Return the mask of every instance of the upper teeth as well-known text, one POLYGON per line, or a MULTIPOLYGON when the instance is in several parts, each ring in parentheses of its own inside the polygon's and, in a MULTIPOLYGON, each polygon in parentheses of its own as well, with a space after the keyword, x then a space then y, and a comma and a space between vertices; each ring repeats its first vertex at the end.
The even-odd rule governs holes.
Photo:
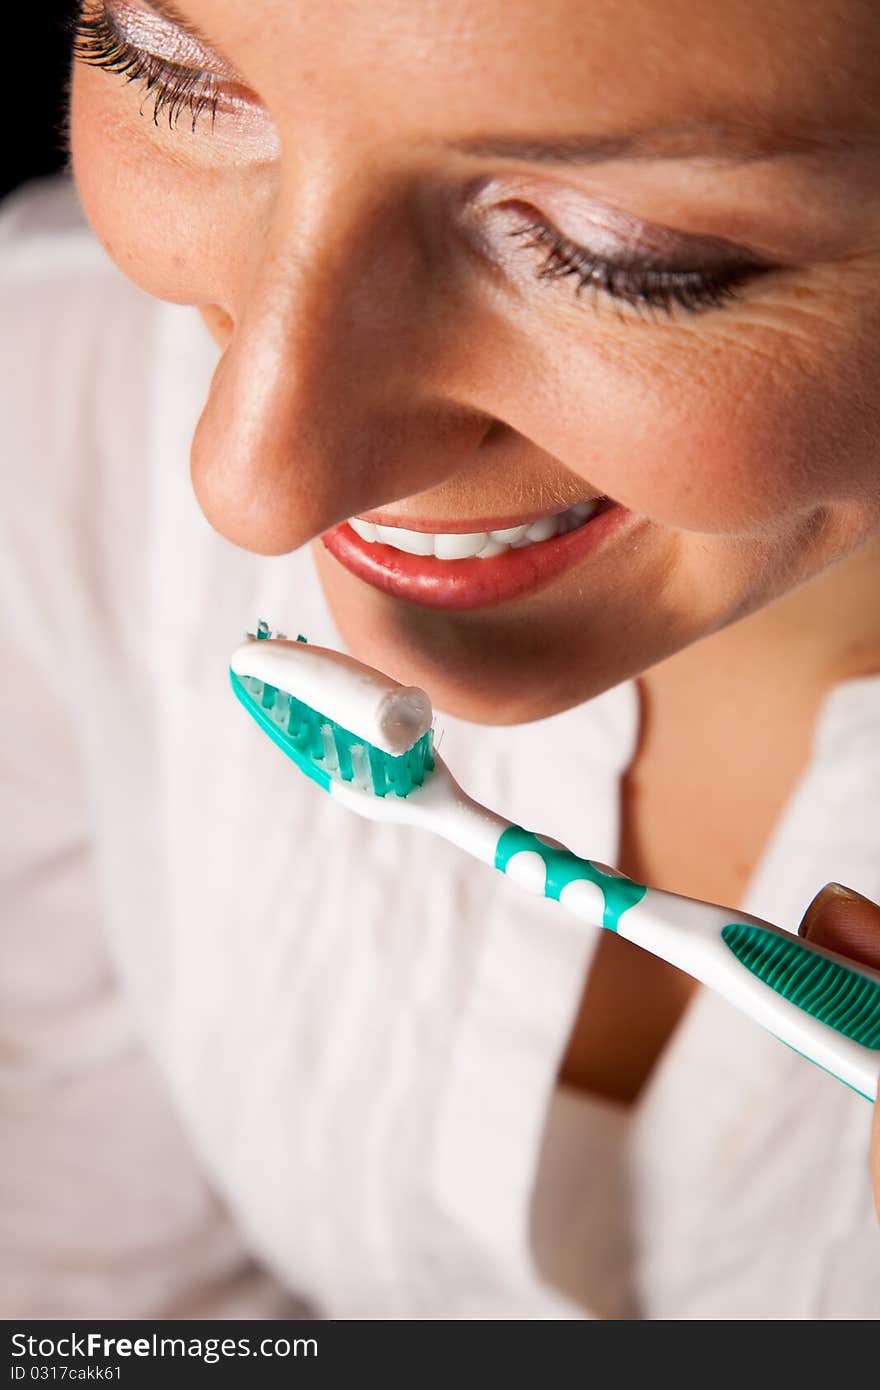
POLYGON ((520 548, 543 541, 576 528, 594 515, 602 499, 596 498, 577 504, 558 514, 542 517, 531 523, 496 530, 471 533, 437 533, 409 530, 401 527, 380 525, 355 517, 349 518, 348 524, 364 540, 371 543, 379 542, 414 555, 435 557, 444 560, 451 560, 475 557, 486 559, 495 557, 513 548, 520 548))

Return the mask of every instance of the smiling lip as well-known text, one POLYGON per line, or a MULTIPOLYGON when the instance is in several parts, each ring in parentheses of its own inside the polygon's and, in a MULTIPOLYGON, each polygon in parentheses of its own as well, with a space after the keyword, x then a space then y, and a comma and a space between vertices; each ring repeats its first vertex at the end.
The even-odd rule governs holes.
MULTIPOLYGON (((413 555, 380 543, 363 541, 345 521, 323 533, 320 539, 332 556, 359 579, 394 596, 429 607, 460 611, 491 606, 540 588, 586 556, 622 526, 634 514, 616 502, 602 502, 600 509, 578 529, 492 558, 472 558, 452 561, 413 555)), ((493 526, 500 529, 500 523, 493 517, 493 526)), ((470 520, 467 530, 476 529, 470 520)))

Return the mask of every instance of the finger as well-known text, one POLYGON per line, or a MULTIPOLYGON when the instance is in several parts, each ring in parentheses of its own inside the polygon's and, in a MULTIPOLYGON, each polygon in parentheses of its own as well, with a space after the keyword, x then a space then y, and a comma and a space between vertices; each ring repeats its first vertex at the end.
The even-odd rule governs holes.
POLYGON ((813 944, 820 945, 873 967, 880 968, 880 906, 852 890, 836 883, 829 883, 818 893, 809 906, 801 923, 798 934, 813 944))

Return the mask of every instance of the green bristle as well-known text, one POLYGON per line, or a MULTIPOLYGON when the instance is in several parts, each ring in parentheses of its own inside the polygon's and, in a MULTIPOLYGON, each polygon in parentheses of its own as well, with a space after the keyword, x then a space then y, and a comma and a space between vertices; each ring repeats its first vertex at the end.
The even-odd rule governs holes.
POLYGON ((424 772, 423 760, 420 755, 420 751, 415 745, 406 755, 407 764, 410 775, 415 782, 419 785, 423 778, 424 772))
POLYGON ((307 758, 311 756, 311 730, 308 724, 304 720, 301 724, 293 746, 302 757, 307 758))
POLYGON ((304 717, 302 704, 292 696, 290 698, 290 712, 288 724, 288 728, 291 736, 297 739, 301 738, 304 729, 308 721, 304 717))
POLYGON ((383 797, 389 789, 386 773, 386 755, 371 745, 368 745, 368 753, 370 768, 374 789, 379 797, 383 797))

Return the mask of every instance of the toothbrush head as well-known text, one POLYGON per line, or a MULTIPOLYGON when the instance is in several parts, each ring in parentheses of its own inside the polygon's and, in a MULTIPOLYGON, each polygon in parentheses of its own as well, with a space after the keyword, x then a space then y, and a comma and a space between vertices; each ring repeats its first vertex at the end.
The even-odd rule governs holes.
POLYGON ((230 660, 230 679, 233 692, 254 720, 274 742, 308 776, 329 793, 334 782, 371 797, 405 797, 424 783, 434 770, 432 711, 428 695, 414 687, 406 687, 343 654, 310 645, 301 635, 292 643, 261 622, 230 660))

